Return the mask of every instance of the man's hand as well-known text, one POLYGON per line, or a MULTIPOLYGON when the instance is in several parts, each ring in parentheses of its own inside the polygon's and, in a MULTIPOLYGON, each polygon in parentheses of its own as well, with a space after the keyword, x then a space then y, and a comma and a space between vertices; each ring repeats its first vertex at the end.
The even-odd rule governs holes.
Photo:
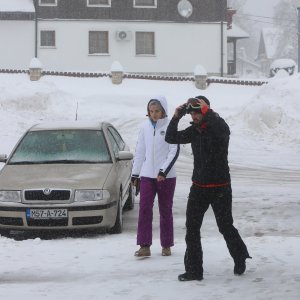
POLYGON ((186 114, 186 103, 185 103, 181 105, 176 108, 175 112, 173 117, 180 119, 186 114))

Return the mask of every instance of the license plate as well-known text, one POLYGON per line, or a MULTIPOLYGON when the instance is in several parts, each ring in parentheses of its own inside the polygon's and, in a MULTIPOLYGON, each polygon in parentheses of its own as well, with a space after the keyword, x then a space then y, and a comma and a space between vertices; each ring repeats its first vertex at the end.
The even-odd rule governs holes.
POLYGON ((68 213, 67 209, 26 209, 26 217, 29 219, 59 219, 66 218, 68 217, 68 213))

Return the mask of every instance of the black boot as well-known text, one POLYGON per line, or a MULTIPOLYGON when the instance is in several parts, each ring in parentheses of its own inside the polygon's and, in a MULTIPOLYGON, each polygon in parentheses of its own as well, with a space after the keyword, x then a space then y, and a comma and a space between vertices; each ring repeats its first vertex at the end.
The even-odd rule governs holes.
POLYGON ((235 263, 234 268, 234 274, 237 275, 241 275, 245 272, 246 268, 246 259, 244 258, 238 258, 240 259, 235 259, 234 262, 235 263))
POLYGON ((203 276, 202 274, 198 275, 196 275, 189 273, 183 273, 178 276, 178 280, 181 281, 189 281, 196 280, 200 281, 203 280, 203 276))

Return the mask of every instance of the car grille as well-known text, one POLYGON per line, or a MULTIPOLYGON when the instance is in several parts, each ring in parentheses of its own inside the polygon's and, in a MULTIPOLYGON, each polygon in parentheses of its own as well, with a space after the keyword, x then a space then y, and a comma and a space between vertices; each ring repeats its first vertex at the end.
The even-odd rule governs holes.
POLYGON ((5 217, 0 217, 0 224, 5 225, 18 226, 22 226, 24 225, 23 222, 22 218, 5 217))
POLYGON ((32 226, 47 227, 65 226, 69 225, 68 224, 68 219, 59 219, 55 220, 51 219, 43 220, 39 220, 29 219, 31 220, 27 220, 27 222, 28 226, 32 226))
POLYGON ((43 191, 45 190, 26 190, 24 193, 25 200, 43 200, 47 201, 56 200, 68 200, 70 199, 71 191, 69 190, 51 190, 49 194, 47 194, 43 191))

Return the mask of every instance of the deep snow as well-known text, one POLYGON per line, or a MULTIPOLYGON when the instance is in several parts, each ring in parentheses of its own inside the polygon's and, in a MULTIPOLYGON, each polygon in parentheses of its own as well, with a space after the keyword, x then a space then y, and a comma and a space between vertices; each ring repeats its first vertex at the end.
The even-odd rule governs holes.
MULTIPOLYGON (((183 146, 176 166, 178 177, 174 203, 175 242, 172 257, 162 257, 160 253, 157 206, 153 209, 155 213, 153 225, 154 235, 151 258, 138 260, 134 257, 138 204, 137 197, 135 209, 124 214, 124 232, 120 235, 103 235, 45 240, 38 238, 15 240, 0 236, 0 299, 65 299, 148 299, 229 299, 233 300, 248 299, 300 299, 300 242, 299 238, 300 228, 299 214, 300 210, 299 192, 300 172, 300 75, 271 79, 268 84, 260 87, 214 84, 204 91, 197 90, 191 82, 169 82, 126 79, 120 86, 112 85, 108 78, 86 79, 44 76, 39 82, 30 82, 27 75, 10 75, 0 74, 0 153, 8 153, 25 130, 33 124, 41 121, 74 120, 78 105, 78 120, 108 120, 116 126, 134 151, 138 130, 146 115, 145 105, 153 94, 164 94, 168 99, 170 117, 176 106, 190 97, 202 94, 209 98, 213 109, 226 119, 232 130, 229 156, 233 190, 233 212, 235 223, 246 243, 253 260, 247 260, 247 272, 239 277, 233 275, 233 263, 222 237, 219 233, 211 209, 206 214, 202 230, 204 254, 204 280, 200 282, 179 283, 176 276, 183 272, 185 206, 190 185, 192 162, 190 146, 183 146)), ((190 124, 188 116, 181 123, 182 128, 190 124)))

